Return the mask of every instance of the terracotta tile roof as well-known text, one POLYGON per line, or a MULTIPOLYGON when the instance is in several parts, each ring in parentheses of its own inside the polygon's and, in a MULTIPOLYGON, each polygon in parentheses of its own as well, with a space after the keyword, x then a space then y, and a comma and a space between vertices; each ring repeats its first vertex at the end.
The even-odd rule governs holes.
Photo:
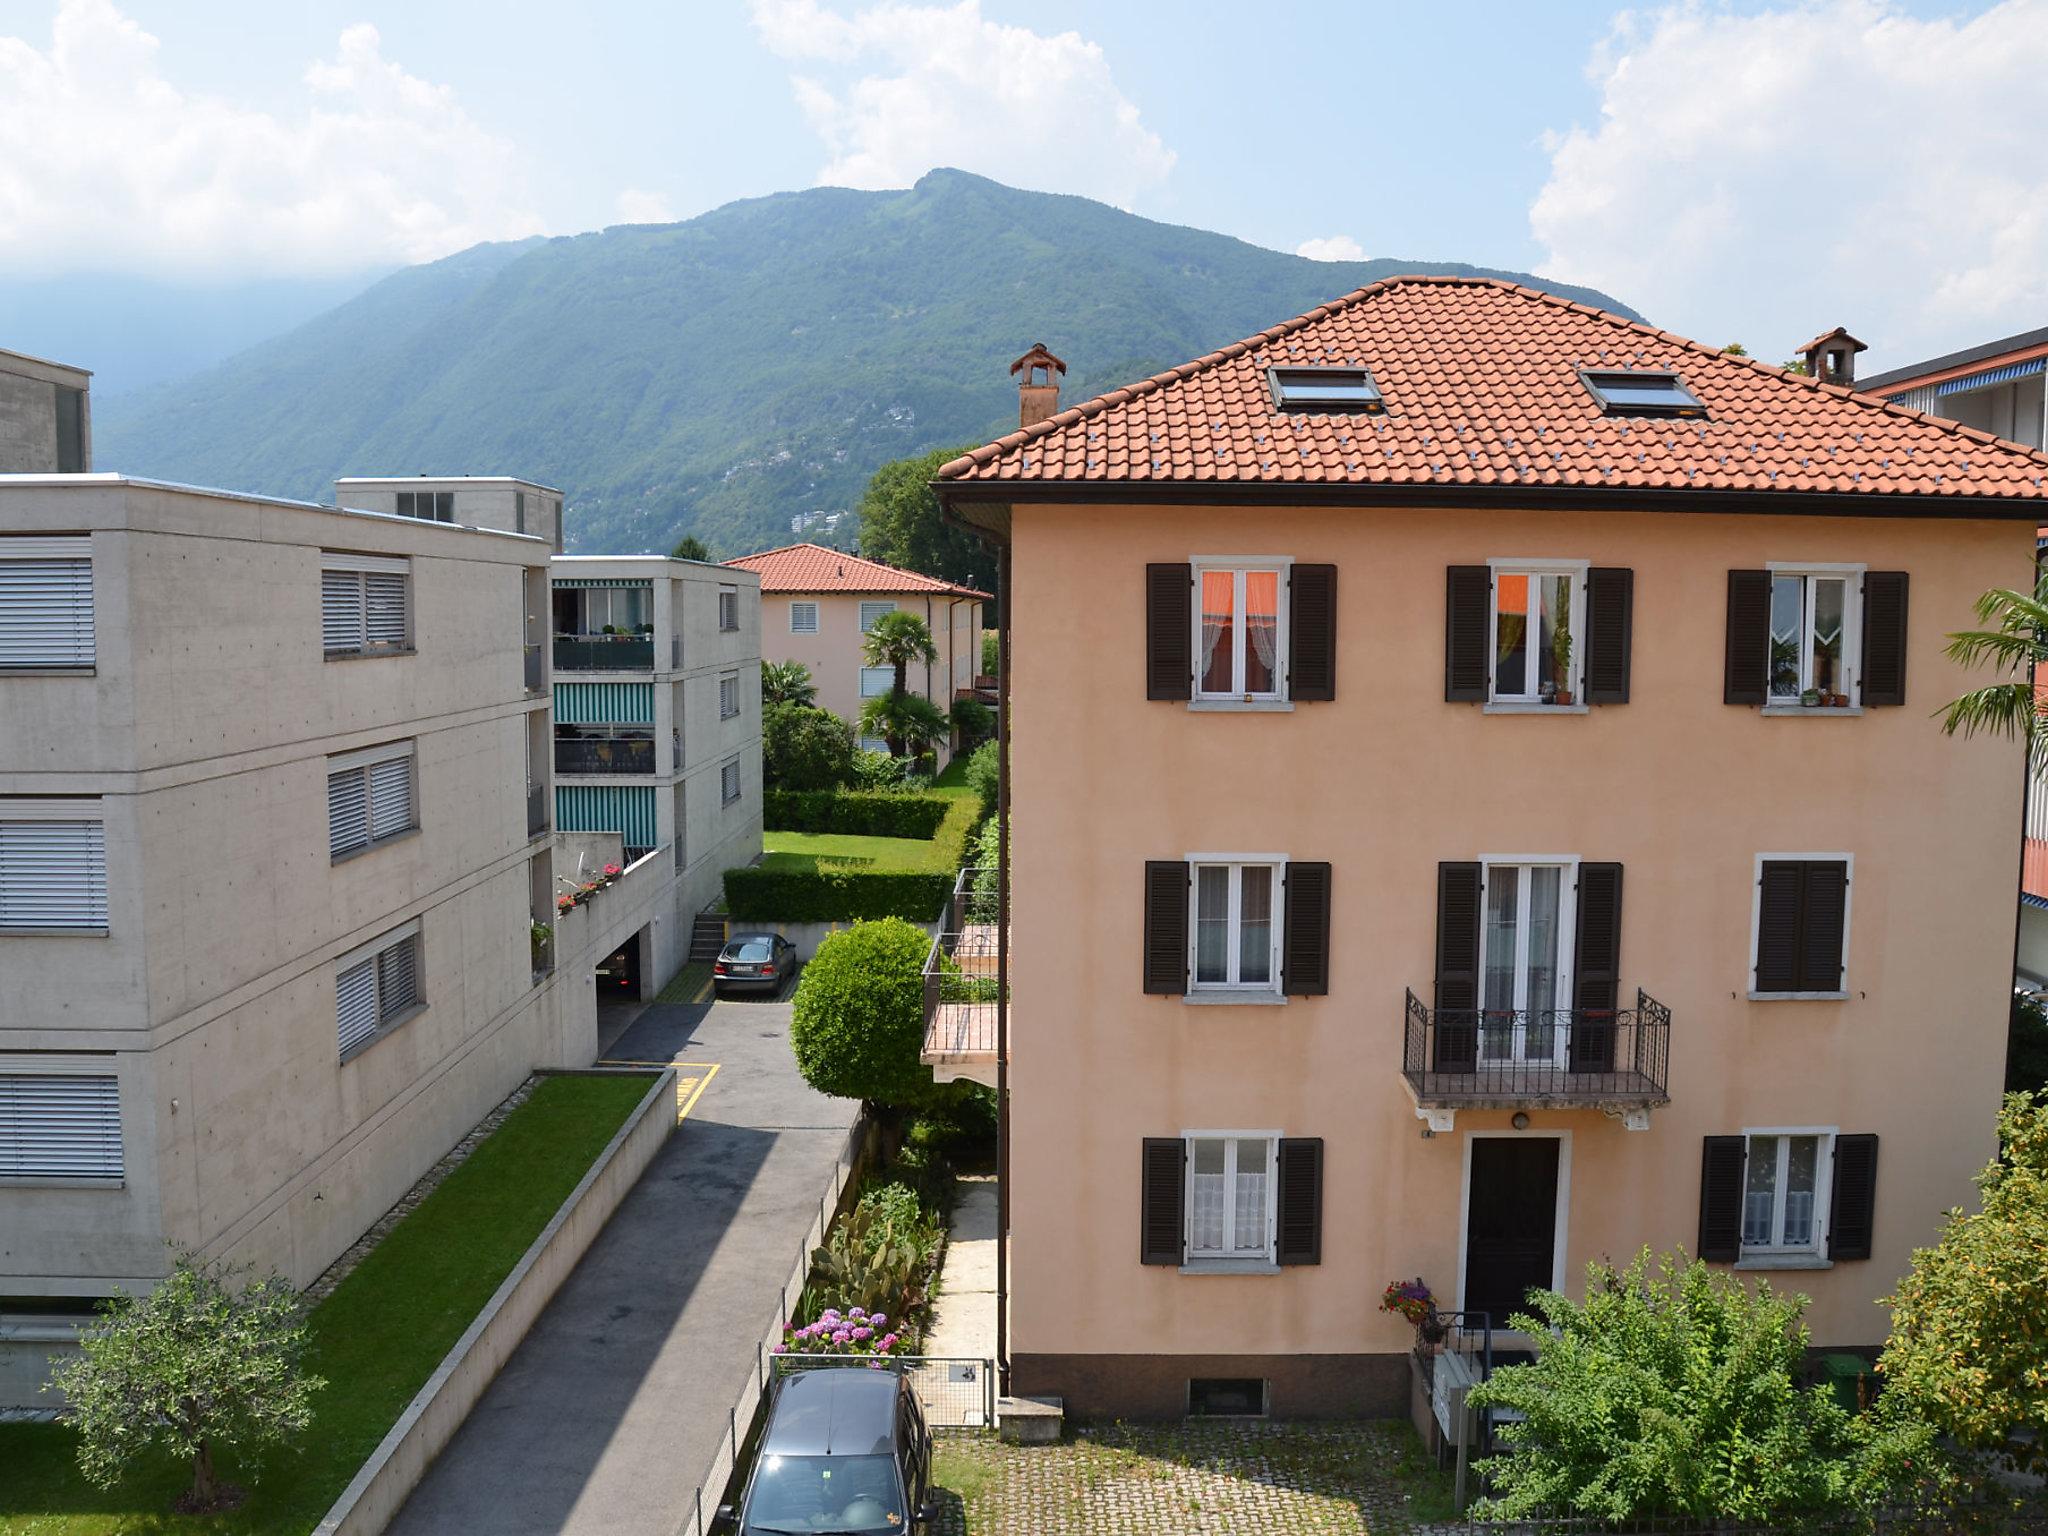
POLYGON ((1638 490, 1850 493, 1991 497, 2048 502, 2048 454, 1747 358, 1730 356, 1663 331, 1526 287, 1490 279, 1397 276, 1190 363, 1068 409, 948 463, 938 475, 954 485, 1237 486, 1632 488, 1638 490), (1368 367, 1385 398, 1382 415, 1283 413, 1274 406, 1264 370, 1270 365, 1368 367), (1579 368, 1675 370, 1708 410, 1705 420, 1605 415, 1576 375, 1579 368))
POLYGON ((763 593, 861 592, 938 594, 988 599, 988 593, 811 543, 800 543, 729 560, 726 564, 759 573, 763 593))

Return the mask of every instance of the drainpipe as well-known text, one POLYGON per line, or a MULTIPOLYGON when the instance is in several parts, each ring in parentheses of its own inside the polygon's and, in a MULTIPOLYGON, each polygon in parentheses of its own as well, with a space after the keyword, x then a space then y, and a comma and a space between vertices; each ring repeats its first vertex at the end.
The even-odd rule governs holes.
POLYGON ((997 728, 998 776, 998 976, 996 1070, 998 1105, 997 1183, 998 1219, 996 1262, 996 1349, 1000 1390, 1006 1397, 1010 1393, 1011 1375, 1008 1341, 1007 1235, 1009 1224, 1009 1172, 1008 1027, 1010 895, 1009 854, 1010 761, 1009 752, 1009 638, 1011 549, 1007 538, 998 549, 998 586, 1000 609, 998 628, 998 721, 997 728))

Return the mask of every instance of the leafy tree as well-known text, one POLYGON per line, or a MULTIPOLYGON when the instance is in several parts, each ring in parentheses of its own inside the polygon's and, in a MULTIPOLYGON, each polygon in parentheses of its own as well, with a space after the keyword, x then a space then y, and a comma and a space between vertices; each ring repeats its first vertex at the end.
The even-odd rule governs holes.
POLYGON ((2030 1093, 2048 1089, 2048 1011, 2030 994, 2015 990, 2009 1024, 2005 1085, 2007 1093, 2030 1093))
POLYGON ((712 559, 708 548, 702 539, 692 533, 681 538, 671 553, 671 558, 704 562, 712 559))
POLYGON ((790 660, 779 662, 763 662, 761 669, 762 696, 764 705, 782 703, 808 706, 814 703, 817 691, 809 669, 801 662, 790 660))
POLYGON ((325 1382, 300 1370, 307 1338, 300 1298, 284 1278, 274 1273, 236 1291, 229 1287, 234 1272, 178 1250, 170 1274, 142 1300, 120 1295, 102 1304, 100 1325, 81 1335, 81 1354, 53 1366, 49 1385, 66 1397, 64 1416, 77 1430, 80 1472, 97 1487, 113 1488, 143 1448, 160 1448, 191 1461, 194 1481, 180 1505, 195 1513, 218 1507, 227 1491, 215 1478, 216 1449, 248 1450, 287 1442, 311 1424, 311 1397, 325 1382))
POLYGON ((1568 1515, 1618 1522, 1658 1516, 1761 1520, 1862 1508, 1878 1499, 1926 1435, 1880 1428, 1870 1417, 1850 1418, 1827 1392, 1803 1390, 1795 1382, 1807 1345, 1802 1298, 1779 1295, 1763 1282, 1754 1289, 1679 1254, 1655 1263, 1646 1249, 1624 1270, 1591 1263, 1583 1305, 1554 1292, 1532 1292, 1533 1315, 1512 1320, 1531 1337, 1535 1361, 1499 1370, 1467 1399, 1472 1405, 1516 1410, 1526 1417, 1497 1430, 1505 1451, 1484 1463, 1493 1491, 1479 1511, 1492 1520, 1568 1515))
POLYGON ((945 523, 930 484, 941 466, 965 452, 966 448, 942 448, 882 465, 873 475, 858 506, 861 552, 867 557, 983 591, 994 592, 996 569, 995 552, 967 530, 945 523))
POLYGON ((929 1069, 919 1061, 924 1035, 922 970, 931 941, 921 929, 896 917, 860 923, 827 936, 801 973, 793 1005, 791 1041, 801 1075, 817 1092, 889 1106, 914 1106, 937 1098, 929 1069))
POLYGON ((2037 706, 2031 675, 2034 664, 2048 660, 2048 573, 2044 573, 2031 594, 2000 588, 1985 593, 1974 607, 1981 629, 1950 634, 1946 655, 1967 667, 1988 663, 2005 679, 1970 692, 1949 703, 1942 712, 1943 731, 1968 737, 1983 733, 2025 740, 2037 750, 2048 744, 2048 719, 2037 706))
POLYGON ((845 785, 853 775, 855 747, 852 731, 845 721, 827 711, 796 703, 765 703, 762 714, 762 753, 764 786, 789 790, 820 790, 845 785))
POLYGON ((894 691, 864 700, 859 724, 863 734, 883 736, 891 744, 892 754, 912 763, 924 758, 939 741, 946 739, 950 731, 950 723, 945 712, 922 695, 894 691))
POLYGON ((2009 1094, 2000 1115, 2001 1153, 1977 1176, 1981 1211, 1950 1210, 1938 1245, 1914 1251, 1911 1269, 1891 1298, 1893 1328, 1878 1365, 1886 1384, 1885 1400, 1901 1399, 1963 1448, 1997 1455, 2020 1471, 2048 1471, 2048 1095, 2009 1094))
POLYGON ((984 630, 981 637, 980 656, 980 671, 982 675, 993 677, 998 674, 1000 658, 1000 643, 998 635, 992 630, 984 630))

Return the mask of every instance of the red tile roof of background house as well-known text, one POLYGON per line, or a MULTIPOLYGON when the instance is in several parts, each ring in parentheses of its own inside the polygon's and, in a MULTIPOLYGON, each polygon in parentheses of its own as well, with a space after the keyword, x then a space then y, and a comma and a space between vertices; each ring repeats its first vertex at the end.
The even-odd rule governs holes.
POLYGON ((1390 278, 1193 362, 1062 411, 944 465, 939 478, 958 486, 1173 486, 1518 487, 1927 495, 2048 501, 2048 456, 1950 421, 1895 406, 1530 288, 1497 280, 1432 277, 1390 278), (1382 415, 1282 412, 1273 404, 1266 368, 1317 365, 1368 368, 1385 398, 1382 415), (1708 411, 1704 420, 1606 414, 1577 377, 1580 368, 1675 370, 1708 411))
POLYGON ((988 593, 811 543, 800 543, 729 560, 726 564, 759 573, 763 593, 801 593, 858 592, 934 594, 987 599, 988 593))

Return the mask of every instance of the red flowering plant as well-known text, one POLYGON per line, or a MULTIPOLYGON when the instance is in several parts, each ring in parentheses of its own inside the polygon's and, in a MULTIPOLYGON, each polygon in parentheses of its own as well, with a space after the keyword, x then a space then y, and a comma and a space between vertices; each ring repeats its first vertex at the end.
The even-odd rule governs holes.
POLYGON ((568 894, 564 894, 557 897, 556 907, 559 913, 566 913, 573 909, 578 903, 575 896, 568 894))
POLYGON ((1379 1310, 1399 1314, 1418 1327, 1422 1326, 1434 1312, 1434 1298, 1426 1284, 1419 1277, 1412 1280, 1397 1280, 1389 1283, 1384 1290, 1379 1310))

